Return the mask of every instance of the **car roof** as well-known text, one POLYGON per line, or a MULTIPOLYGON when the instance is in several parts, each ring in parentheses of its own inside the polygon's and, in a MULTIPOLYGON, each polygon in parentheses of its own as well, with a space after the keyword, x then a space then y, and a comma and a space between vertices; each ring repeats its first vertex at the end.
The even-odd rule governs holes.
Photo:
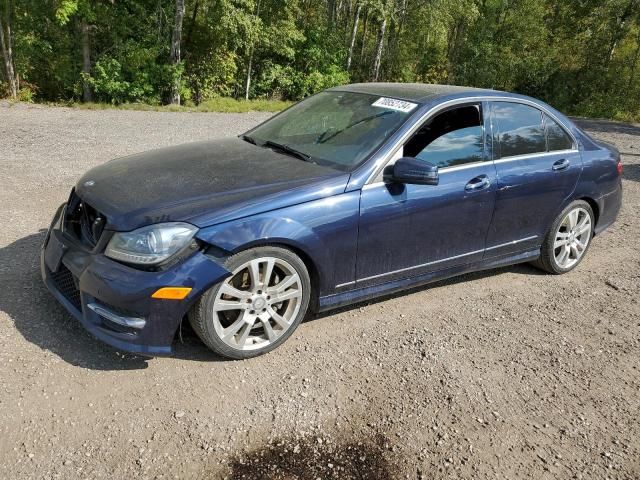
POLYGON ((513 96, 511 94, 494 90, 460 86, 418 83, 357 83, 347 85, 339 86, 329 89, 333 91, 345 91, 397 98, 420 103, 431 100, 435 97, 440 96, 456 95, 458 98, 466 96, 490 95, 501 94, 507 96, 513 96))
POLYGON ((550 112, 562 123, 564 127, 572 131, 574 135, 584 136, 585 134, 566 116, 551 106, 540 100, 525 95, 497 90, 461 86, 419 83, 358 83, 339 86, 328 89, 328 91, 342 91, 367 94, 384 97, 390 97, 423 104, 435 104, 452 100, 459 100, 463 101, 467 98, 478 97, 492 97, 500 99, 507 98, 532 104, 546 112, 550 112))

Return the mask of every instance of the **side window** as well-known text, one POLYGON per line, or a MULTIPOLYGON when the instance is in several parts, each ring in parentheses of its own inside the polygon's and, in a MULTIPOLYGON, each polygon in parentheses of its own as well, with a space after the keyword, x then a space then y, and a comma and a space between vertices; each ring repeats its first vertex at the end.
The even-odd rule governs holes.
POLYGON ((571 138, 560 125, 548 116, 545 113, 544 118, 547 135, 548 151, 569 150, 573 148, 573 142, 571 138))
POLYGON ((521 155, 546 152, 546 143, 544 127, 542 121, 542 112, 535 108, 522 104, 506 102, 494 102, 493 107, 493 122, 498 131, 497 139, 499 144, 500 158, 521 155))
POLYGON ((420 128, 416 133, 404 146, 404 155, 429 162, 442 168, 466 163, 482 161, 484 157, 484 147, 481 109, 479 105, 472 105, 449 110, 436 116, 420 128))

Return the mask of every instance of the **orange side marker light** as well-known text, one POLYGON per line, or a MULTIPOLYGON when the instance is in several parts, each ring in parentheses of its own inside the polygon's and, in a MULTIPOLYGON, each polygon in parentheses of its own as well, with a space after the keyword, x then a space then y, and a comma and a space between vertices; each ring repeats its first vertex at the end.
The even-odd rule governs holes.
POLYGON ((188 296, 192 289, 191 287, 164 287, 159 289, 152 294, 152 298, 157 299, 182 300, 188 296))

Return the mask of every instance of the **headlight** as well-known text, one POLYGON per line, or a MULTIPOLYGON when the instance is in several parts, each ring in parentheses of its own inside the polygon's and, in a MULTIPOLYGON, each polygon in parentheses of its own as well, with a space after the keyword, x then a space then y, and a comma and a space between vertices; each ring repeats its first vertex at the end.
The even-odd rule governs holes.
POLYGON ((186 247, 198 230, 195 226, 184 223, 163 223, 148 226, 129 232, 118 232, 113 235, 105 251, 105 255, 111 258, 125 262, 146 265, 154 265, 166 260, 186 247))

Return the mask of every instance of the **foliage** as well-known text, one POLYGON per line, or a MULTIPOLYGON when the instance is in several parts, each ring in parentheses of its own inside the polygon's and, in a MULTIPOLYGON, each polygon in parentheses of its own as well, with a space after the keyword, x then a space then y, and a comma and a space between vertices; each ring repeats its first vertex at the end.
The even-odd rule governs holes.
MULTIPOLYGON (((11 26, 15 68, 22 99, 29 101, 79 101, 88 84, 96 101, 116 105, 145 104, 160 105, 168 101, 174 80, 179 79, 182 99, 191 104, 236 109, 223 97, 296 100, 331 86, 356 81, 369 81, 379 60, 381 81, 451 83, 509 90, 540 97, 571 114, 630 119, 640 119, 640 0, 185 0, 180 64, 173 66, 169 58, 176 0, 0 0, 0 20, 11 26), (357 11, 358 19, 349 72, 346 67, 357 11), (91 55, 89 67, 83 74, 83 52, 91 55)), ((8 77, 2 67, 0 74, 0 94, 8 77)))
POLYGON ((26 85, 19 89, 18 94, 18 100, 22 102, 28 103, 32 103, 34 100, 35 95, 34 90, 30 87, 26 85))

